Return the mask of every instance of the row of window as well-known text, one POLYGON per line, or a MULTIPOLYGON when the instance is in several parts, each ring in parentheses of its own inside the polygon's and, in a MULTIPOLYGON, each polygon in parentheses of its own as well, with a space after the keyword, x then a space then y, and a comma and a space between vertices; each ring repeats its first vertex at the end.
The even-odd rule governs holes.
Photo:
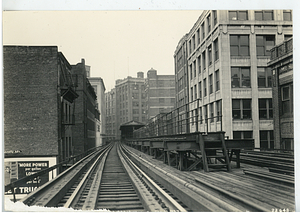
MULTIPOLYGON (((274 135, 273 130, 262 130, 259 132, 260 138, 260 149, 263 150, 273 150, 274 148, 274 135)), ((252 139, 253 137, 253 132, 251 131, 233 131, 233 139, 252 139)), ((288 149, 290 148, 289 146, 288 149)))
MULTIPOLYGON (((203 40, 207 34, 211 31, 212 27, 216 25, 217 21, 217 11, 213 10, 212 13, 207 16, 206 20, 204 20, 200 27, 188 42, 189 53, 196 49, 196 48, 203 40)), ((263 21, 274 20, 274 11, 272 10, 261 10, 259 11, 254 11, 255 15, 255 20, 259 21, 263 21)), ((248 20, 248 13, 247 9, 242 11, 228 11, 229 19, 230 20, 248 20)), ((292 11, 290 10, 284 10, 283 13, 283 20, 286 21, 291 21, 292 19, 292 11)))
MULTIPOLYGON (((259 11, 254 11, 255 19, 255 20, 260 21, 265 21, 274 20, 274 11, 272 10, 261 10, 259 11)), ((245 20, 249 20, 248 13, 248 11, 246 10, 241 10, 239 11, 230 11, 228 12, 230 21, 231 20, 240 20, 244 21, 245 20)), ((284 10, 283 13, 283 20, 286 21, 292 21, 292 11, 290 10, 284 10)))
MULTIPOLYGON (((234 88, 239 88, 246 87, 251 88, 251 84, 250 67, 231 67, 231 87, 234 88)), ((265 67, 258 67, 257 70, 257 83, 259 88, 263 88, 272 87, 272 73, 271 68, 265 67)))
POLYGON ((207 87, 207 80, 208 79, 204 78, 202 83, 202 81, 199 81, 198 85, 196 85, 190 88, 190 93, 191 101, 193 101, 199 98, 200 99, 202 99, 202 94, 204 98, 205 97, 206 97, 208 93, 211 94, 216 91, 220 90, 220 77, 219 70, 217 70, 214 72, 214 76, 213 74, 209 75, 208 80, 208 90, 207 87), (198 96, 197 92, 199 92, 199 96, 198 96), (198 86, 198 90, 197 91, 197 86, 198 86), (202 87, 203 85, 203 89, 202 87))
MULTIPOLYGON (((244 119, 242 120, 252 119, 252 100, 250 99, 232 99, 232 115, 233 119, 244 119)), ((272 99, 258 99, 259 120, 260 119, 273 119, 273 112, 272 99)), ((203 106, 204 119, 208 119, 206 118, 213 119, 214 117, 214 103, 210 103, 210 104, 203 106), (209 106, 209 110, 210 114, 208 118, 207 109, 209 106)), ((222 105, 221 107, 221 102, 220 100, 216 102, 215 106, 217 114, 216 116, 217 118, 217 122, 220 118, 219 117, 222 113, 221 114, 222 105)), ((199 118, 202 124, 203 117, 202 116, 202 107, 200 107, 199 110, 199 118)), ((191 113, 193 114, 190 118, 195 117, 197 109, 196 109, 191 113)))
MULTIPOLYGON (((206 67, 206 54, 208 57, 208 66, 212 65, 213 55, 215 61, 219 59, 219 53, 218 38, 213 43, 213 47, 211 44, 206 50, 202 52, 202 54, 198 56, 196 60, 192 62, 189 66, 190 75, 190 79, 196 77, 197 69, 199 74, 201 71, 205 71, 206 67)), ((249 35, 230 35, 230 52, 231 56, 249 56, 250 54, 249 39, 249 35)), ((262 35, 264 36, 256 35, 256 48, 257 56, 270 56, 270 49, 275 46, 275 35, 262 35)))
MULTIPOLYGON (((244 119, 242 120, 248 119, 252 119, 252 100, 250 99, 233 99, 232 102, 232 115, 233 119, 244 119)), ((259 119, 273 119, 273 114, 272 99, 258 99, 259 109, 259 119)))
POLYGON ((207 49, 202 52, 192 64, 191 63, 189 67, 190 73, 190 79, 193 79, 191 78, 196 77, 197 69, 197 65, 198 67, 198 73, 204 72, 206 69, 206 53, 207 51, 208 59, 208 66, 212 65, 213 60, 216 61, 219 59, 219 46, 218 39, 216 39, 215 41, 214 39, 213 45, 209 45, 207 49))
POLYGON ((207 34, 212 30, 212 26, 215 26, 217 23, 217 12, 218 11, 214 10, 209 14, 203 22, 198 30, 197 30, 195 35, 193 35, 191 41, 190 39, 188 45, 189 49, 189 53, 191 53, 204 39, 207 34))

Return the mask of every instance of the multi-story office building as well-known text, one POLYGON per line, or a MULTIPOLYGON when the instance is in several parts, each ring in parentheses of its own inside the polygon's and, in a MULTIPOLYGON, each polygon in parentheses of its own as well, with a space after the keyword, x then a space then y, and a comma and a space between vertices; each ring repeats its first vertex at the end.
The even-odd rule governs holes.
POLYGON ((103 79, 99 77, 91 77, 89 76, 89 72, 87 72, 87 75, 90 83, 94 89, 95 92, 97 96, 96 103, 96 109, 99 113, 99 120, 95 118, 96 120, 96 124, 95 122, 96 128, 95 126, 96 136, 96 146, 100 146, 104 144, 105 144, 106 130, 105 123, 106 125, 106 113, 105 94, 105 87, 103 79))
POLYGON ((120 79, 116 80, 115 90, 116 98, 116 125, 115 125, 117 137, 120 137, 120 125, 121 125, 129 121, 136 121, 144 123, 146 120, 146 104, 145 85, 144 72, 137 72, 137 78, 132 77, 128 76, 128 77, 122 80, 120 79))
MULTIPOLYGON (((267 64, 270 59, 270 49, 277 44, 292 36, 292 12, 283 10, 226 10, 218 11, 212 10, 203 12, 186 37, 187 51, 187 66, 189 94, 189 116, 198 118, 197 124, 190 118, 190 131, 218 131, 223 130, 228 138, 255 138, 255 147, 274 149, 274 137, 272 107, 272 73, 267 64), (268 109, 266 115, 259 112, 264 109, 268 109), (261 145, 267 143, 268 147, 261 145)), ((180 55, 178 51, 182 45, 178 45, 175 55, 175 72, 179 72, 180 55)), ((177 73, 177 87, 179 87, 179 77, 177 73)), ((184 40, 179 42, 184 45, 184 40)), ((182 90, 177 89, 178 93, 182 90)))
POLYGON ((174 108, 175 100, 175 79, 174 75, 157 75, 157 71, 152 68, 147 72, 146 86, 145 89, 146 96, 146 100, 147 112, 146 110, 147 119, 150 119, 156 116, 157 114, 170 112, 174 108))
MULTIPOLYGON (((274 148, 279 149, 290 150, 294 150, 294 129, 293 92, 293 39, 291 38, 287 40, 271 49, 271 60, 268 64, 273 74, 273 104, 274 130, 274 148)), ((260 109, 259 113, 263 115, 263 116, 267 115, 268 109, 266 104, 262 103, 265 109, 260 109)), ((266 147, 269 145, 266 143, 262 143, 261 146, 266 147)))
POLYGON ((116 95, 115 88, 114 88, 110 91, 106 93, 105 94, 106 114, 106 121, 105 125, 106 131, 107 140, 115 139, 116 137, 116 95))

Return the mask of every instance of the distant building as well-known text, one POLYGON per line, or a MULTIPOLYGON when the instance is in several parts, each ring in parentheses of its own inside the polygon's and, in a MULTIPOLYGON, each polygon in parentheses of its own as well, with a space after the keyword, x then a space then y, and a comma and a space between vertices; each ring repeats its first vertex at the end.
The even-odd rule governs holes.
MULTIPOLYGON (((4 149, 5 157, 4 161, 5 169, 5 184, 9 183, 39 170, 45 169, 57 164, 74 154, 74 113, 76 113, 75 104, 79 96, 76 91, 77 81, 76 75, 72 75, 71 66, 62 53, 58 51, 57 46, 3 46, 4 74, 4 149)), ((37 184, 28 182, 16 189, 17 199, 27 194, 35 188, 37 184)), ((39 185, 43 184, 52 178, 51 174, 40 177, 41 181, 39 185)), ((56 169, 53 176, 56 176, 56 169)))
POLYGON ((146 87, 145 86, 146 90, 145 89, 146 96, 146 100, 147 112, 146 110, 147 119, 150 119, 161 113, 165 113, 169 112, 174 109, 175 101, 175 76, 173 75, 157 75, 157 71, 152 68, 147 72, 146 87))
MULTIPOLYGON (((272 71, 273 75, 273 106, 274 128, 274 148, 279 149, 290 150, 294 150, 294 113, 293 104, 294 100, 293 93, 293 39, 291 38, 287 40, 271 49, 271 59, 268 64, 272 71)), ((268 144, 262 144, 266 147, 268 144)))
POLYGON ((110 91, 106 93, 105 92, 105 96, 106 114, 106 121, 105 125, 106 133, 107 140, 111 140, 116 139, 116 117, 116 95, 115 88, 114 88, 110 91))
POLYGON ((105 131, 106 117, 105 97, 105 87, 103 79, 99 77, 90 77, 88 76, 90 83, 94 89, 95 92, 97 96, 96 103, 96 110, 98 110, 100 114, 100 119, 96 121, 96 146, 100 146, 104 144, 105 144, 106 130, 105 131))
POLYGON ((145 84, 144 74, 138 71, 137 78, 132 77, 128 76, 128 77, 122 80, 120 79, 116 80, 115 90, 116 100, 116 116, 115 129, 117 137, 120 138, 120 126, 125 123, 133 120, 138 122, 145 123, 146 119, 146 107, 145 84))
POLYGON ((186 108, 187 126, 188 131, 212 132, 223 130, 229 138, 255 138, 255 148, 274 149, 274 130, 272 108, 272 73, 267 64, 270 59, 270 49, 275 45, 291 37, 293 32, 292 21, 292 11, 287 10, 208 10, 202 13, 188 34, 179 42, 174 55, 176 82, 176 92, 177 106, 183 106, 186 100, 187 93, 189 102, 186 108), (188 69, 184 69, 185 60, 180 58, 186 56, 188 69), (188 93, 183 89, 188 86, 188 93), (184 84, 180 79, 187 80, 184 84), (187 70, 187 78, 184 76, 187 70), (187 49, 185 54, 185 44, 187 49))
POLYGON ((90 83, 87 77, 86 67, 84 58, 80 61, 82 62, 72 66, 72 75, 77 76, 78 86, 76 90, 79 96, 75 104, 75 111, 76 109, 75 118, 75 125, 73 128, 73 135, 74 155, 80 154, 96 146, 96 122, 95 118, 100 119, 98 110, 96 110, 96 99, 97 97, 94 89, 90 83))

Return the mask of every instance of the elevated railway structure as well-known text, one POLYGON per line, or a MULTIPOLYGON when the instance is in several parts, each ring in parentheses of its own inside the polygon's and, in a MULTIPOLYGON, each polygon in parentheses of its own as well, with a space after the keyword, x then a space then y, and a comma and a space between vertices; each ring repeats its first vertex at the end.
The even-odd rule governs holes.
MULTIPOLYGON (((104 209, 115 211, 198 211, 212 211, 216 212, 227 211, 273 211, 278 210, 295 211, 293 179, 287 181, 278 176, 272 179, 263 179, 259 176, 247 174, 246 168, 242 162, 241 168, 232 167, 229 173, 226 166, 216 172, 205 172, 202 168, 188 170, 183 166, 181 171, 175 166, 168 166, 172 158, 166 163, 153 155, 149 155, 147 151, 155 153, 154 148, 143 145, 135 145, 142 148, 144 152, 138 150, 123 143, 116 142, 102 147, 87 155, 53 179, 37 189, 21 200, 25 204, 31 206, 63 207, 83 210, 104 209)), ((182 146, 171 141, 163 142, 169 148, 182 146)), ((253 166, 247 170, 256 168, 256 173, 271 173, 267 170, 253 166)), ((194 155, 200 156, 199 152, 193 151, 194 155)), ((187 161, 183 158, 183 165, 187 161)), ((17 182, 13 185, 17 188, 17 182)), ((194 149, 191 141, 190 145, 194 149)))

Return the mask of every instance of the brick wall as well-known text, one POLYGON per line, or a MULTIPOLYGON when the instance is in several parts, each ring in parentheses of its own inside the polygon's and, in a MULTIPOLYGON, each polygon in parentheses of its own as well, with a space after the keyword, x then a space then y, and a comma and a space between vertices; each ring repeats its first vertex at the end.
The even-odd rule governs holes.
POLYGON ((18 46, 4 46, 3 50, 4 58, 4 129, 5 151, 8 152, 16 150, 20 150, 23 155, 58 155, 58 92, 57 81, 58 83, 57 47, 40 47, 18 46))

